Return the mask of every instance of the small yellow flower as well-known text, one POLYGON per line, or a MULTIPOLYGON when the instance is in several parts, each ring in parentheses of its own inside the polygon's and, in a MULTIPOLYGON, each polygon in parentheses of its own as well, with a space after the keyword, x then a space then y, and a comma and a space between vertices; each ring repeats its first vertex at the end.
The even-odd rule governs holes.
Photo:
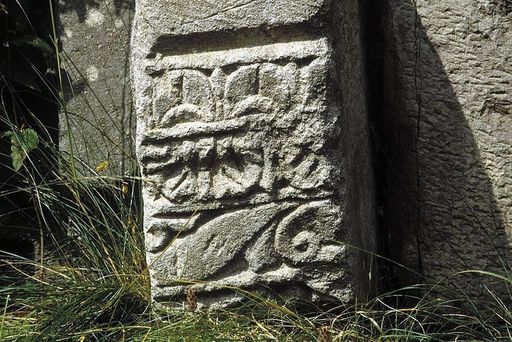
POLYGON ((109 162, 107 161, 103 161, 99 163, 96 167, 96 172, 100 173, 101 172, 105 171, 108 167, 109 166, 109 162))
POLYGON ((134 219, 132 215, 131 214, 128 216, 127 227, 130 229, 132 236, 136 236, 137 230, 137 224, 134 219))
POLYGON ((128 195, 129 188, 128 190, 128 184, 123 182, 121 185, 121 192, 124 198, 125 197, 128 195))

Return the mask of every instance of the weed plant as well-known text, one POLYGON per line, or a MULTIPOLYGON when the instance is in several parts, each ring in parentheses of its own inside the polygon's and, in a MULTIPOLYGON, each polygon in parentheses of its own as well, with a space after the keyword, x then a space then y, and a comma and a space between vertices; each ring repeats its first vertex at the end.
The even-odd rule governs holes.
MULTIPOLYGON (((0 252, 0 341, 481 341, 512 340, 512 311, 508 305, 512 300, 495 294, 489 289, 486 297, 472 297, 451 278, 436 284, 422 284, 405 288, 379 296, 364 303, 342 304, 308 313, 247 292, 244 304, 236 308, 208 312, 195 309, 193 293, 189 295, 189 303, 170 308, 151 307, 149 274, 147 270, 141 225, 140 180, 134 167, 131 176, 105 176, 104 171, 108 164, 92 165, 74 155, 73 151, 58 150, 51 128, 37 116, 21 91, 34 91, 26 84, 21 87, 3 71, 1 81, 0 126, 7 135, 3 137, 0 153, 0 168, 7 176, 0 179, 1 229, 7 228, 4 222, 16 222, 17 227, 9 226, 24 238, 34 242, 36 252, 18 256, 5 246, 0 252), (31 129, 37 134, 37 142, 24 143, 31 129)), ((44 100, 55 104, 68 116, 62 94, 63 85, 56 33, 54 26, 49 44, 55 51, 55 74, 49 78, 37 67, 32 68, 40 86, 47 88, 38 95, 53 96, 44 100)), ((509 289, 512 281, 504 269, 505 276, 478 271, 468 271, 463 274, 499 282, 509 289)), ((133 155, 125 155, 126 160, 133 164, 133 155)))

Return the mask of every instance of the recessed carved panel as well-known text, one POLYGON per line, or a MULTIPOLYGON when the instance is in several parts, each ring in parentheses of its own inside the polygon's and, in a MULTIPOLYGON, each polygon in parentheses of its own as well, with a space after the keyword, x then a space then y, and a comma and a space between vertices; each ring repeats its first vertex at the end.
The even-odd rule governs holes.
POLYGON ((148 192, 156 199, 165 199, 171 207, 183 207, 205 203, 237 202, 264 203, 272 200, 294 198, 322 198, 333 194, 341 181, 338 167, 329 154, 335 152, 338 112, 327 104, 328 60, 325 55, 301 60, 282 59, 274 62, 222 65, 212 68, 166 70, 153 77, 153 93, 151 115, 148 119, 149 130, 144 133, 139 152, 147 182, 148 192))
POLYGON ((145 225, 148 259, 151 265, 154 298, 159 301, 187 292, 183 281, 200 282, 195 285, 202 292, 209 293, 210 303, 227 286, 245 288, 285 286, 301 296, 347 300, 352 298, 352 289, 346 270, 352 262, 345 247, 351 236, 345 226, 345 175, 342 165, 343 156, 340 100, 333 95, 331 50, 324 39, 254 47, 238 51, 216 51, 183 56, 157 56, 146 69, 151 85, 151 96, 143 118, 144 130, 140 135, 138 148, 144 179, 145 225))

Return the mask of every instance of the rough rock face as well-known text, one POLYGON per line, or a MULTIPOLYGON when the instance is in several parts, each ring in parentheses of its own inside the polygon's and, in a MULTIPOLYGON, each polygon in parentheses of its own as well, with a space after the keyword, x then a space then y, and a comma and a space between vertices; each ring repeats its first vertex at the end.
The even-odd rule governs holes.
POLYGON ((342 6, 336 2, 318 0, 296 1, 286 0, 220 1, 140 0, 137 4, 132 44, 133 70, 137 117, 137 149, 144 179, 143 192, 145 214, 144 225, 154 300, 160 302, 180 299, 191 285, 199 291, 199 303, 206 305, 226 305, 241 299, 231 287, 310 301, 351 300, 369 293, 372 268, 368 252, 374 251, 374 212, 366 116, 365 89, 359 31, 358 1, 345 1, 342 6))
POLYGON ((70 152, 67 129, 69 123, 75 156, 93 167, 104 161, 109 161, 109 167, 103 172, 118 176, 132 173, 135 168, 129 157, 134 155, 135 119, 133 113, 132 97, 130 90, 129 44, 135 0, 58 0, 58 21, 63 50, 62 62, 65 69, 64 82, 66 89, 66 104, 67 116, 62 112, 60 116, 60 148, 70 152))
MULTIPOLYGON (((386 65, 386 96, 388 100, 385 113, 386 131, 396 136, 388 141, 394 170, 402 170, 402 174, 395 174, 390 177, 390 210, 397 212, 391 221, 397 229, 393 233, 397 239, 407 238, 401 257, 402 262, 424 274, 428 282, 434 282, 457 271, 475 269, 500 272, 512 261, 510 248, 512 228, 512 38, 512 7, 509 1, 464 0, 418 1, 416 8, 407 0, 390 0, 385 13, 386 65)), ((476 282, 469 287, 476 291, 486 291, 476 282)))

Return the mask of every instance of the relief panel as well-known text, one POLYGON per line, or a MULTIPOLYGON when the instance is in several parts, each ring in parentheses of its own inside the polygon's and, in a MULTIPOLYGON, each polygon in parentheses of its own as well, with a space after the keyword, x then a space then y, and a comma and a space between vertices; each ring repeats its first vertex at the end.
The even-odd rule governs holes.
POLYGON ((315 52, 288 55, 276 46, 257 47, 237 60, 218 58, 219 53, 203 53, 188 66, 184 61, 189 57, 161 56, 146 70, 151 78, 151 103, 144 118, 145 127, 138 148, 144 179, 145 225, 148 260, 151 265, 154 298, 158 301, 185 294, 188 282, 199 282, 193 285, 208 294, 205 304, 223 301, 215 296, 227 286, 244 288, 285 286, 299 297, 349 300, 353 292, 345 271, 351 262, 344 244, 351 237, 344 229, 344 174, 342 168, 340 108, 332 93, 330 50, 325 42, 319 51, 312 46, 318 42, 290 42, 296 50, 315 52))

